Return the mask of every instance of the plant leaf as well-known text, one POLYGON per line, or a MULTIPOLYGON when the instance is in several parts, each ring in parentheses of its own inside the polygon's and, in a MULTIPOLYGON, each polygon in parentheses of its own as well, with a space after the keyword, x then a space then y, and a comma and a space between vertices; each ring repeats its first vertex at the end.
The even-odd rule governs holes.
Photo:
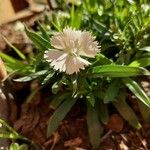
POLYGON ((25 73, 32 72, 33 69, 30 65, 22 63, 22 62, 4 53, 0 52, 0 56, 5 62, 6 68, 8 72, 12 72, 17 71, 21 74, 21 73, 25 73))
POLYGON ((121 84, 120 80, 118 79, 114 80, 110 83, 110 84, 106 92, 105 91, 104 103, 108 103, 114 100, 114 99, 118 94, 121 84))
POLYGON ((131 108, 126 102, 125 100, 125 96, 124 93, 120 95, 117 100, 113 102, 113 104, 122 116, 124 119, 128 121, 130 125, 137 129, 140 129, 141 127, 141 125, 138 120, 134 112, 131 108))
POLYGON ((116 77, 127 77, 141 75, 150 75, 150 72, 147 70, 143 68, 139 67, 122 66, 120 66, 122 65, 101 65, 103 66, 98 66, 93 68, 93 77, 99 77, 103 76, 116 77))
POLYGON ((44 51, 51 48, 51 46, 50 42, 45 39, 41 36, 35 32, 31 31, 25 26, 25 30, 27 35, 32 41, 40 50, 44 51))
POLYGON ((15 81, 18 82, 25 82, 30 81, 39 77, 40 76, 44 75, 47 71, 48 70, 41 70, 43 71, 39 71, 35 73, 19 78, 13 80, 15 81))
POLYGON ((150 123, 150 108, 148 107, 140 101, 138 101, 138 105, 143 118, 145 122, 146 123, 150 123))
POLYGON ((58 81, 57 81, 52 85, 51 90, 52 88, 52 93, 55 94, 57 94, 60 90, 63 84, 61 80, 60 80, 58 81))
POLYGON ((78 10, 80 9, 75 9, 75 7, 73 3, 72 5, 71 12, 71 16, 70 21, 71 27, 73 27, 77 29, 79 29, 81 24, 82 18, 82 11, 78 10))
POLYGON ((45 84, 54 76, 55 72, 51 71, 52 72, 48 72, 48 74, 44 79, 41 84, 44 85, 45 84))
POLYGON ((28 145, 26 144, 22 144, 19 148, 19 150, 28 150, 28 145))
POLYGON ((126 79, 122 79, 124 83, 132 92, 139 100, 149 107, 150 107, 150 99, 144 91, 138 84, 137 82, 129 78, 124 78, 126 79))
POLYGON ((40 30, 42 34, 42 37, 48 41, 50 40, 50 38, 46 31, 40 23, 39 21, 37 22, 40 30))
POLYGON ((145 47, 138 49, 142 51, 146 51, 150 52, 150 46, 145 46, 147 47, 145 47))
POLYGON ((91 93, 89 93, 86 97, 86 98, 93 107, 94 107, 95 103, 95 98, 93 94, 91 93))
POLYGON ((96 66, 103 65, 112 64, 112 60, 108 59, 108 58, 101 54, 99 54, 96 56, 96 60, 92 65, 92 66, 96 66))
POLYGON ((56 110, 50 119, 49 119, 47 131, 47 137, 50 137, 53 133, 58 127, 60 123, 64 118, 70 110, 75 103, 76 103, 77 99, 69 98, 67 98, 56 110))
POLYGON ((103 130, 99 121, 98 116, 98 110, 97 112, 96 107, 92 107, 92 106, 87 100, 87 122, 89 135, 91 144, 92 144, 93 150, 98 149, 100 142, 100 138, 103 131, 103 130))
POLYGON ((26 58, 24 54, 18 49, 9 42, 6 37, 2 35, 2 37, 9 46, 16 52, 21 59, 25 60, 26 58))
POLYGON ((5 61, 8 63, 19 64, 23 65, 22 64, 22 62, 4 53, 0 52, 0 57, 5 61))
POLYGON ((28 149, 28 145, 26 144, 22 144, 20 147, 18 143, 12 143, 10 146, 10 150, 27 150, 28 149))
POLYGON ((10 146, 10 150, 19 150, 19 144, 17 143, 12 143, 10 146))
POLYGON ((109 115, 108 111, 107 104, 104 104, 102 101, 102 99, 99 104, 99 113, 100 119, 102 123, 107 124, 109 120, 109 115))
POLYGON ((145 67, 150 66, 150 58, 140 58, 142 59, 135 60, 129 64, 129 66, 138 67, 145 67))
POLYGON ((53 109, 57 109, 62 102, 66 99, 68 98, 66 97, 70 97, 70 93, 60 93, 62 94, 57 94, 54 98, 54 100, 53 98, 50 104, 50 105, 53 109))

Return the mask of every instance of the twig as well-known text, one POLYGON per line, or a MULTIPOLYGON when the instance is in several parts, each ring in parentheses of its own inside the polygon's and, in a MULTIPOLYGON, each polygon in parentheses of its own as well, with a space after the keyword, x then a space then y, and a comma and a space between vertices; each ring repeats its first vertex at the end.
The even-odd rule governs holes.
POLYGON ((137 137, 138 137, 142 144, 145 150, 148 150, 147 144, 144 139, 143 140, 141 136, 137 131, 136 133, 137 137))
POLYGON ((112 130, 110 130, 101 138, 101 142, 103 142, 107 137, 108 139, 108 137, 112 132, 112 130))

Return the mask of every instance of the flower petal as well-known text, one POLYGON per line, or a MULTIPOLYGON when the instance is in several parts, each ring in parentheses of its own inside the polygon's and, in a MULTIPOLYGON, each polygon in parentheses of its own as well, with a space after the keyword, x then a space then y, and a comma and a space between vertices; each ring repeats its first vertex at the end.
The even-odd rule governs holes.
POLYGON ((79 40, 80 37, 82 33, 80 30, 76 30, 71 28, 65 28, 63 31, 64 37, 69 41, 74 41, 79 40))
POLYGON ((62 51, 57 50, 53 49, 45 51, 44 58, 47 60, 45 61, 51 62, 56 59, 57 59, 65 53, 62 51))
POLYGON ((73 52, 73 50, 81 35, 81 31, 78 30, 78 31, 75 30, 70 28, 66 28, 62 31, 64 32, 60 32, 53 35, 55 36, 52 36, 51 41, 52 46, 56 48, 57 49, 64 50, 66 52, 73 52))
POLYGON ((54 48, 62 50, 66 48, 66 47, 63 34, 61 31, 60 33, 56 33, 52 36, 51 41, 51 43, 54 48))
POLYGON ((63 52, 64 51, 52 50, 50 51, 46 51, 45 56, 44 54, 44 58, 49 62, 51 62, 50 65, 50 66, 54 67, 55 70, 59 70, 60 72, 64 72, 66 69, 66 64, 65 66, 66 58, 68 54, 63 52))
POLYGON ((88 66, 90 63, 84 59, 80 58, 82 57, 68 56, 66 62, 66 73, 69 74, 77 73, 81 70, 79 69, 83 69, 86 67, 84 66, 88 66))
POLYGON ((93 40, 95 40, 94 36, 93 38, 90 32, 84 32, 86 31, 82 32, 82 35, 81 35, 79 43, 80 43, 79 46, 80 44, 80 48, 78 54, 79 52, 79 55, 90 57, 95 57, 95 56, 99 50, 99 47, 97 42, 93 40))

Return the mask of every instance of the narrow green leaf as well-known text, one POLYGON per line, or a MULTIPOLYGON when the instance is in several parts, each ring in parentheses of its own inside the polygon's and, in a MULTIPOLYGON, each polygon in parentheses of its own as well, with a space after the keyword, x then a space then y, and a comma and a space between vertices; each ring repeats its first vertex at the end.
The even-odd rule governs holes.
POLYGON ((74 3, 72 4, 71 13, 71 26, 74 27, 75 22, 73 21, 75 21, 74 17, 75 19, 75 10, 74 3))
POLYGON ((39 71, 35 73, 31 74, 27 76, 22 77, 20 78, 14 79, 14 81, 19 82, 25 82, 30 81, 39 77, 43 75, 48 71, 46 70, 41 70, 43 71, 39 71))
POLYGON ((37 47, 41 50, 43 50, 43 51, 51 48, 51 46, 50 42, 45 39, 41 36, 35 32, 31 31, 25 26, 25 30, 27 35, 37 47))
POLYGON ((53 94, 57 94, 61 88, 63 83, 61 82, 63 81, 56 81, 52 86, 52 88, 51 86, 52 92, 53 94))
POLYGON ((62 102, 66 99, 71 96, 70 93, 60 93, 62 94, 57 94, 52 100, 50 104, 50 105, 53 109, 57 109, 62 102))
POLYGON ((89 93, 90 87, 87 80, 84 76, 78 76, 77 87, 78 85, 77 90, 77 92, 81 94, 82 96, 82 94, 85 95, 89 93))
POLYGON ((0 57, 5 61, 9 63, 12 63, 19 64, 17 63, 22 64, 21 61, 18 60, 4 53, 0 52, 0 57))
POLYGON ((4 63, 6 64, 6 68, 8 72, 12 73, 16 72, 17 74, 17 72, 21 75, 28 74, 32 72, 33 72, 34 69, 26 64, 21 64, 17 63, 19 64, 11 63, 4 63))
POLYGON ((26 58, 24 54, 18 49, 10 43, 7 39, 7 38, 2 35, 2 37, 9 46, 16 52, 21 59, 25 60, 26 58))
POLYGON ((124 83, 132 92, 139 100, 149 107, 150 107, 150 99, 144 91, 139 85, 137 82, 129 78, 124 78, 126 79, 122 79, 124 83))
POLYGON ((58 20, 58 18, 56 18, 55 21, 52 22, 52 24, 58 32, 61 32, 62 30, 60 26, 60 24, 58 20))
POLYGON ((150 66, 150 58, 143 58, 136 60, 130 63, 129 66, 138 67, 145 67, 150 66))
POLYGON ((132 126, 137 129, 140 129, 141 127, 141 125, 138 120, 134 112, 128 104, 126 103, 124 94, 121 94, 116 101, 113 102, 113 104, 125 120, 129 122, 128 123, 132 126))
POLYGON ((94 66, 105 65, 112 64, 112 60, 108 59, 108 58, 101 54, 98 54, 96 57, 96 61, 91 65, 94 66))
MULTIPOLYGON (((8 124, 2 119, 0 119, 0 123, 7 128, 10 132, 11 133, 17 137, 19 137, 19 134, 8 124)), ((7 133, 6 132, 6 134, 7 134, 7 133)))
POLYGON ((93 107, 94 107, 95 103, 95 98, 93 94, 91 93, 89 93, 86 97, 86 98, 93 107))
POLYGON ((143 118, 145 122, 146 123, 150 123, 150 108, 148 107, 140 101, 138 101, 138 105, 143 118))
POLYGON ((99 107, 99 113, 100 119, 102 123, 107 124, 109 120, 109 115, 108 111, 107 104, 105 104, 101 101, 103 100, 100 100, 99 107))
POLYGON ((48 41, 50 40, 50 38, 46 31, 40 23, 38 20, 38 25, 41 32, 42 33, 42 37, 48 41))
POLYGON ((149 57, 150 59, 150 53, 149 52, 145 52, 139 56, 141 56, 141 58, 145 58, 149 57))
POLYGON ((28 145, 26 144, 22 144, 19 148, 19 150, 28 150, 28 145))
POLYGON ((121 83, 119 79, 115 79, 117 80, 113 80, 107 90, 104 98, 104 103, 108 103, 113 101, 116 96, 118 96, 119 88, 120 90, 121 83))
MULTIPOLYGON (((82 11, 78 9, 75 10, 73 14, 74 15, 73 18, 71 18, 71 26, 77 29, 79 29, 81 25, 81 22, 82 22, 82 16, 83 16, 83 14, 82 11)), ((71 16, 72 17, 72 16, 71 16)))
POLYGON ((48 72, 48 74, 44 79, 41 84, 44 85, 45 84, 54 76, 55 72, 51 71, 53 72, 48 72))
POLYGON ((25 64, 22 62, 8 55, 1 52, 0 51, 0 56, 5 62, 7 71, 9 72, 20 71, 19 73, 33 72, 32 71, 33 68, 29 65, 27 64, 25 64))
POLYGON ((146 51, 150 52, 150 46, 148 46, 146 47, 145 47, 138 49, 142 51, 146 51))
POLYGON ((91 144, 92 144, 92 149, 94 150, 98 149, 100 142, 100 138, 103 131, 103 130, 99 121, 98 116, 98 110, 97 112, 96 107, 92 107, 91 104, 89 104, 88 100, 87 103, 87 122, 89 135, 91 144))
POLYGON ((147 70, 141 67, 132 67, 128 66, 114 65, 101 65, 103 66, 98 66, 93 68, 93 77, 99 77, 103 76, 116 77, 128 77, 140 75, 150 75, 150 72, 147 70))
POLYGON ((75 103, 76 103, 77 99, 74 99, 69 97, 69 98, 64 101, 56 110, 50 119, 49 119, 47 131, 47 137, 50 137, 53 133, 58 127, 60 123, 64 118, 70 110, 75 103))

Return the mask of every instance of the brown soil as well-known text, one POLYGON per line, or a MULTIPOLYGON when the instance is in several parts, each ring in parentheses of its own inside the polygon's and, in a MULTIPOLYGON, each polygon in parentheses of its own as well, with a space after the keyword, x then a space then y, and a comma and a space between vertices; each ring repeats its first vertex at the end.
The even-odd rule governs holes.
MULTIPOLYGON (((87 127, 85 116, 86 108, 82 102, 77 102, 76 104, 69 113, 60 125, 57 131, 50 138, 46 138, 47 123, 50 117, 53 113, 53 109, 49 107, 49 101, 52 97, 46 92, 42 91, 37 93, 33 99, 31 103, 28 104, 24 102, 19 109, 14 103, 12 106, 12 116, 13 116, 12 120, 14 128, 20 133, 37 143, 45 150, 92 150, 88 136, 87 127), (44 97, 49 97, 48 99, 44 97)), ((107 125, 103 126, 105 131, 102 137, 102 141, 100 146, 100 150, 148 150, 150 147, 150 124, 143 124, 143 128, 139 131, 132 128, 124 121, 117 112, 111 115, 110 120, 107 125)), ((27 90, 28 86, 26 85, 21 87, 18 92, 27 90)), ((18 100, 22 101, 20 98, 18 100)))

